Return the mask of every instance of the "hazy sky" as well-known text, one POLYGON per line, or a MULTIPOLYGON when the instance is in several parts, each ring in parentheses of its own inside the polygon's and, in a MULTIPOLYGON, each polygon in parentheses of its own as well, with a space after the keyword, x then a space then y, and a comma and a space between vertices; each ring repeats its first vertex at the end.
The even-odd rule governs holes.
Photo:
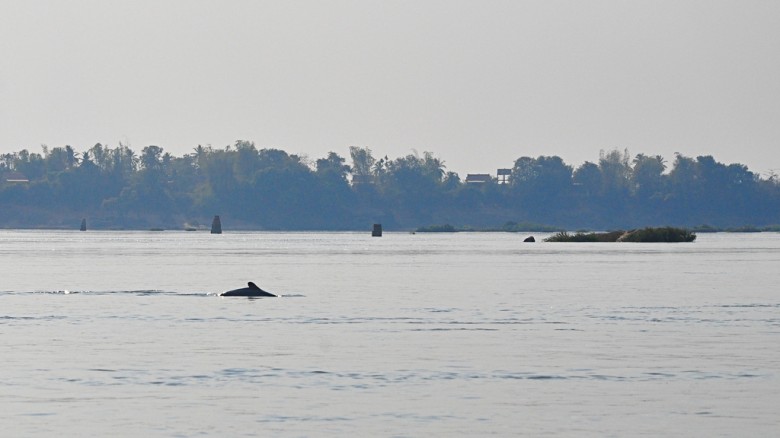
POLYGON ((430 150, 458 174, 495 172, 497 167, 509 167, 521 156, 558 155, 573 166, 598 159, 600 149, 628 148, 631 153, 662 154, 671 165, 676 151, 691 157, 708 153, 725 163, 740 162, 761 173, 780 168, 780 1, 625 1, 455 1, 330 1, 0 0, 0 153, 70 144, 80 152, 98 142, 115 147, 121 141, 137 151, 152 143, 179 157, 200 144, 222 148, 240 138, 317 159, 333 151, 347 158, 350 144, 372 148, 376 156, 396 157, 430 150))

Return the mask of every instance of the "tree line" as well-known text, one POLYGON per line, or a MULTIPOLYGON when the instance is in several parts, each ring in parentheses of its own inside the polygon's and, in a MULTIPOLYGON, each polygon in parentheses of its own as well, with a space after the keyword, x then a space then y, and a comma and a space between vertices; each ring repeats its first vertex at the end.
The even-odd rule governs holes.
POLYGON ((205 226, 219 213, 227 229, 310 230, 365 230, 373 223, 382 223, 386 229, 410 229, 433 224, 451 224, 458 227, 492 227, 507 223, 537 223, 572 229, 612 229, 662 225, 732 227, 748 225, 762 226, 780 223, 780 184, 776 175, 762 177, 741 164, 722 164, 710 156, 687 157, 678 153, 670 164, 662 157, 615 150, 601 152, 598 160, 573 167, 557 156, 519 157, 504 181, 493 177, 481 183, 468 182, 446 168, 445 162, 430 152, 394 158, 376 157, 370 148, 351 146, 349 160, 333 152, 315 161, 274 148, 257 148, 252 141, 239 141, 223 148, 199 146, 181 157, 172 156, 159 146, 145 146, 139 154, 123 143, 113 148, 99 143, 79 153, 70 146, 49 148, 43 145, 41 152, 22 151, 0 155, 0 228, 74 227, 85 217, 93 228, 181 228, 186 225, 205 226))

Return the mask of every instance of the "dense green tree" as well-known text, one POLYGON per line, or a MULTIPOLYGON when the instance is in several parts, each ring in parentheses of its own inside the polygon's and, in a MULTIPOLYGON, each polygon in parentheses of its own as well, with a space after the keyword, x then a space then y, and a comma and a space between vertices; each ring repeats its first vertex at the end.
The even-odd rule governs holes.
POLYGON ((602 177, 602 193, 610 198, 623 200, 630 193, 630 185, 632 170, 630 163, 630 157, 627 149, 621 153, 618 149, 606 152, 602 150, 600 154, 599 165, 602 177))
POLYGON ((14 160, 12 166, 13 170, 20 172, 32 181, 41 179, 46 173, 46 169, 44 157, 38 153, 31 153, 26 148, 14 154, 14 160))
POLYGON ((647 156, 643 154, 638 154, 633 161, 634 164, 632 173, 633 191, 640 199, 648 199, 655 196, 656 197, 663 196, 665 188, 665 180, 664 173, 666 166, 664 159, 660 156, 647 156))
POLYGON ((140 158, 140 163, 144 171, 151 171, 158 172, 162 170, 162 163, 163 149, 158 146, 151 145, 143 148, 140 158))
POLYGON ((55 147, 50 150, 45 146, 43 147, 44 153, 45 168, 47 173, 56 173, 71 169, 77 164, 78 160, 77 155, 73 148, 69 145, 64 147, 55 147))
POLYGON ((352 173, 355 180, 363 183, 372 181, 375 169, 376 160, 373 158, 371 150, 367 148, 360 148, 356 146, 350 146, 350 154, 352 161, 352 173))
POLYGON ((563 162, 559 156, 540 156, 536 158, 522 157, 516 160, 509 179, 509 183, 515 200, 521 209, 531 213, 540 220, 547 221, 561 221, 566 214, 566 210, 560 209, 559 205, 570 205, 573 185, 573 168, 563 162))
POLYGON ((259 166, 261 157, 253 142, 239 140, 234 143, 235 151, 233 154, 233 174, 237 181, 249 183, 252 179, 259 166))
POLYGON ((346 182, 347 180, 347 176, 351 170, 350 166, 346 165, 344 158, 333 152, 330 152, 326 158, 318 159, 316 162, 316 170, 318 174, 327 175, 332 178, 346 182))
POLYGON ((583 199, 589 200, 594 196, 601 193, 602 179, 601 170, 597 164, 586 161, 573 172, 572 178, 575 189, 579 196, 583 199))

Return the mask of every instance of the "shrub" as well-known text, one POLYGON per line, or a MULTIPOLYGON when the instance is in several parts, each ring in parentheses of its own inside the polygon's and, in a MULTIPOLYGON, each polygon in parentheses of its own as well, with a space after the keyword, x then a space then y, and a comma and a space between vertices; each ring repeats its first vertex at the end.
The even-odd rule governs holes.
POLYGON ((693 242, 696 238, 696 234, 686 229, 681 228, 667 227, 651 228, 646 228, 629 232, 620 237, 619 241, 626 242, 667 242, 671 243, 680 242, 693 242))
POLYGON ((454 232, 459 231, 455 227, 449 224, 445 224, 441 225, 433 225, 425 227, 421 227, 416 230, 416 232, 454 232))
POLYGON ((599 241, 595 233, 583 233, 579 232, 575 234, 571 235, 564 231, 555 234, 543 240, 546 242, 597 242, 599 241))

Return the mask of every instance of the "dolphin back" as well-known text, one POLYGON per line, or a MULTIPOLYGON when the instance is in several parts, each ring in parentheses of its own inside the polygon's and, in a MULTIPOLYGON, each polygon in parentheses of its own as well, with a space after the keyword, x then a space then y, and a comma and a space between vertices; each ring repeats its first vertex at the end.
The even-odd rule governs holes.
POLYGON ((230 290, 219 295, 222 296, 232 296, 255 297, 276 297, 277 295, 267 292, 259 288, 256 284, 252 282, 248 282, 247 287, 238 289, 230 290))

